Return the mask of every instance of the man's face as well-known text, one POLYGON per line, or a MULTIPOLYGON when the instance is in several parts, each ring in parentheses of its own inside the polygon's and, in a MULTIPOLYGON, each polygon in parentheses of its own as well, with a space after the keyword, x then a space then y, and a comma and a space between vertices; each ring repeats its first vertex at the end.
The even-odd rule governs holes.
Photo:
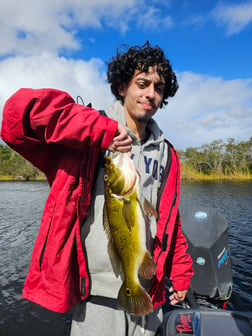
POLYGON ((140 123, 147 123, 151 117, 155 114, 161 103, 163 99, 164 90, 165 86, 165 82, 163 78, 159 76, 156 70, 156 66, 151 66, 153 67, 149 67, 148 72, 143 72, 136 70, 128 86, 124 85, 120 87, 119 94, 123 97, 124 109, 125 110, 127 123, 129 122, 140 123))

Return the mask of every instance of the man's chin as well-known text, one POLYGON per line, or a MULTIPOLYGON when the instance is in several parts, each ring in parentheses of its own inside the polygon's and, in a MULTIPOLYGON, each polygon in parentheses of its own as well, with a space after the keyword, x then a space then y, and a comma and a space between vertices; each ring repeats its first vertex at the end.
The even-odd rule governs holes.
POLYGON ((141 117, 137 117, 137 121, 140 123, 148 123, 151 118, 150 116, 143 116, 141 117))

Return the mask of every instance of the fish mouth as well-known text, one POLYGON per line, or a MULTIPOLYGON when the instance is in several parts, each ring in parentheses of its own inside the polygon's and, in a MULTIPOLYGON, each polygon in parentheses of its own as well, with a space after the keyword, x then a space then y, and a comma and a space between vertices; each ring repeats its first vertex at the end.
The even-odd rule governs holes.
MULTIPOLYGON (((130 181, 126 181, 126 187, 124 187, 122 191, 115 193, 117 192, 112 192, 111 196, 119 198, 122 198, 130 196, 133 192, 134 191, 138 181, 138 176, 136 173, 133 177, 133 180, 132 177, 130 181)), ((114 181, 112 185, 110 185, 111 190, 115 189, 115 188, 119 181, 121 177, 118 178, 118 179, 114 181)), ((106 176, 107 175, 104 175, 104 181, 106 176)))
POLYGON ((125 197, 131 194, 134 190, 137 184, 138 178, 138 173, 134 166, 134 165, 128 153, 114 152, 110 157, 106 157, 105 170, 107 165, 107 174, 104 175, 104 181, 106 182, 109 180, 108 175, 109 174, 116 170, 118 172, 114 175, 117 175, 117 177, 110 180, 110 188, 114 197, 125 197), (121 184, 121 187, 117 187, 121 184))
POLYGON ((134 179, 131 187, 124 193, 123 194, 124 197, 126 197, 130 195, 134 190, 137 183, 137 174, 135 174, 134 177, 134 179))

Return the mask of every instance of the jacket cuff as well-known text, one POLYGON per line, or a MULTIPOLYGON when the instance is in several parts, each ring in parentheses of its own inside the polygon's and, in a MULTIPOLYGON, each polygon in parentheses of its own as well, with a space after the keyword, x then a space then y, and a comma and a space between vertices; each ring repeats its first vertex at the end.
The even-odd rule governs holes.
POLYGON ((180 291, 188 289, 190 285, 190 279, 185 278, 181 280, 172 281, 172 285, 175 291, 180 291))
POLYGON ((118 122, 112 119, 110 119, 106 117, 101 117, 103 118, 107 118, 105 119, 110 121, 108 122, 107 123, 107 129, 102 140, 102 145, 101 143, 102 150, 106 150, 114 137, 116 133, 118 125, 118 122))

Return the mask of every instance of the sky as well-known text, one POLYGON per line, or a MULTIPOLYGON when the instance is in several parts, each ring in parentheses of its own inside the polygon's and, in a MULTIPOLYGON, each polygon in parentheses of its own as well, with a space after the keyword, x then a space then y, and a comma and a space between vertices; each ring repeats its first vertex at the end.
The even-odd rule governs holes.
POLYGON ((142 45, 148 40, 151 44, 160 46, 164 51, 178 78, 179 88, 174 98, 168 99, 168 105, 158 111, 155 118, 167 138, 178 149, 201 146, 220 139, 226 142, 232 137, 237 142, 249 140, 252 135, 252 0, 225 0, 219 1, 209 0, 78 0, 0 0, 0 122, 2 118, 2 110, 6 100, 21 87, 39 88, 48 87, 66 91, 75 99, 79 94, 87 105, 90 101, 95 109, 105 109, 115 100, 106 81, 106 65, 117 51, 125 51, 127 45, 142 45))

